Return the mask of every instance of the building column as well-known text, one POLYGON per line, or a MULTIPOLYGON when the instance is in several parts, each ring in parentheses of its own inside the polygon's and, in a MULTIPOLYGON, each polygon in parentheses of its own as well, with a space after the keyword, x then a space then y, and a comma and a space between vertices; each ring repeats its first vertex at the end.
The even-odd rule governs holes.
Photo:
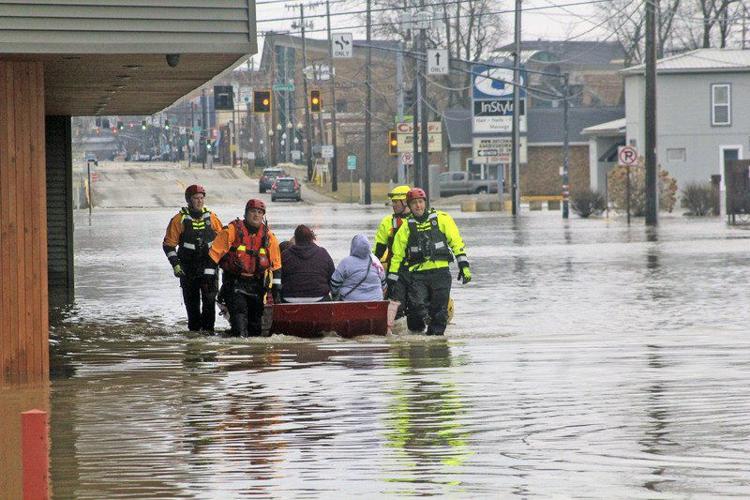
POLYGON ((0 179, 0 306, 0 384, 18 382, 47 381, 49 369, 48 347, 47 232, 45 154, 44 76, 42 62, 0 61, 0 179))
POLYGON ((52 307, 71 303, 74 299, 73 220, 73 200, 71 120, 70 116, 47 116, 45 123, 47 219, 48 261, 48 286, 49 302, 52 307))

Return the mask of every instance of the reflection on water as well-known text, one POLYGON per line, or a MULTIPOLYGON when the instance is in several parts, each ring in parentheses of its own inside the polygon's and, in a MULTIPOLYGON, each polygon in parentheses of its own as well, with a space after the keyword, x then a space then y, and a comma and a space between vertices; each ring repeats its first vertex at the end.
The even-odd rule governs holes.
MULTIPOLYGON (((650 498, 748 496, 750 472, 750 377, 748 233, 717 222, 666 218, 655 230, 608 220, 561 220, 554 214, 535 214, 514 219, 503 215, 454 213, 467 245, 475 279, 468 287, 455 286, 456 314, 445 338, 418 337, 301 340, 293 338, 235 339, 187 334, 179 288, 161 252, 161 230, 172 212, 164 210, 94 212, 91 226, 79 223, 76 233, 76 304, 59 311, 52 330, 52 383, 48 398, 51 415, 51 479, 56 498, 212 498, 364 496, 539 497, 650 498)), ((348 254, 352 233, 373 231, 384 210, 274 204, 268 215, 277 234, 286 239, 298 223, 310 222, 336 262, 348 254)), ((12 409, 3 414, 3 443, 18 440, 12 409)), ((235 217, 234 207, 216 207, 223 221, 235 217)))

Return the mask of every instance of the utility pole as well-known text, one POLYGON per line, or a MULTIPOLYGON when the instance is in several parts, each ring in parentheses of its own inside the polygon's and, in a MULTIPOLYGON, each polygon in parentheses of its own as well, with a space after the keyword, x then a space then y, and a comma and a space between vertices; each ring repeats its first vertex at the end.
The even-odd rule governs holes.
POLYGON ((569 73, 564 73, 563 92, 563 157, 562 180, 562 194, 563 198, 562 211, 562 215, 564 219, 569 219, 569 130, 568 114, 569 108, 569 73))
MULTIPOLYGON (((420 37, 421 53, 425 55, 419 74, 419 80, 421 91, 421 97, 419 100, 420 116, 421 162, 421 184, 429 199, 429 162, 428 139, 428 121, 426 105, 427 95, 426 97, 427 85, 426 76, 427 70, 426 47, 426 30, 423 25, 420 30, 420 37)), ((421 11, 425 13, 425 1, 421 0, 420 5, 421 11)), ((419 22, 424 22, 421 18, 419 22)))
POLYGON ((313 176, 312 151, 312 143, 311 132, 312 128, 310 112, 309 97, 307 81, 307 77, 305 73, 307 66, 305 29, 304 12, 304 5, 300 3, 299 7, 300 11, 300 23, 302 42, 303 70, 303 84, 305 107, 306 133, 306 140, 307 180, 312 182, 313 176))
POLYGON ((201 148, 202 168, 206 169, 207 155, 208 133, 207 124, 208 116, 206 91, 204 87, 201 91, 202 122, 201 131, 201 148))
POLYGON ((656 9, 658 5, 658 0, 646 0, 645 13, 646 34, 645 45, 645 140, 644 148, 645 164, 645 190, 646 204, 645 223, 649 226, 655 226, 658 222, 657 168, 656 159, 656 19, 656 9))
MULTIPOLYGON (((413 124, 412 139, 413 152, 412 154, 414 170, 413 174, 415 187, 422 187, 421 174, 421 157, 418 153, 419 149, 419 136, 418 132, 419 124, 419 116, 420 108, 419 103, 421 99, 421 90, 418 81, 418 61, 415 55, 413 59, 414 75, 412 85, 412 94, 414 97, 412 108, 412 126, 413 124)), ((415 53, 419 53, 419 45, 417 41, 418 37, 415 37, 415 53)))
POLYGON ((371 47, 371 0, 367 0, 366 7, 366 38, 367 44, 366 67, 366 78, 365 135, 365 158, 364 173, 365 175, 364 204, 367 205, 371 204, 371 130, 371 59, 372 52, 371 47))
POLYGON ((188 168, 191 168, 192 164, 192 157, 194 145, 194 130, 195 117, 194 119, 195 111, 195 103, 191 101, 189 102, 191 111, 190 122, 190 131, 188 135, 188 168), (191 147, 191 141, 193 144, 191 147))
MULTIPOLYGON (((397 122, 399 123, 403 122, 404 112, 404 99, 403 76, 403 47, 402 42, 399 42, 399 50, 396 54, 396 82, 398 86, 397 103, 397 122)), ((401 164, 401 161, 399 157, 397 176, 398 184, 404 184, 408 183, 406 172, 406 166, 401 164)))
POLYGON ((521 4, 522 0, 515 0, 515 17, 514 40, 514 62, 513 77, 514 81, 513 98, 512 133, 512 155, 511 178, 512 215, 517 216, 520 210, 519 162, 520 158, 519 151, 520 136, 519 132, 520 94, 520 71, 521 31, 521 4))
POLYGON ((326 0, 326 6, 327 28, 329 44, 329 76, 331 95, 331 110, 332 136, 333 156, 331 160, 332 164, 331 171, 331 187, 333 192, 336 192, 338 188, 337 173, 337 159, 338 155, 337 146, 336 106, 335 81, 333 60, 332 37, 331 32, 330 9, 330 1, 326 0))

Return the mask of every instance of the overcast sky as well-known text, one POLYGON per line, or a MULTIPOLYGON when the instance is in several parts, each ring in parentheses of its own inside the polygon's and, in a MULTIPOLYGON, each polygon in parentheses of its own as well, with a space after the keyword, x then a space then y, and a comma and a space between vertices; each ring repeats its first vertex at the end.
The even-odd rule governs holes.
MULTIPOLYGON (((577 40, 601 40, 610 35, 608 30, 596 27, 601 21, 591 18, 595 8, 581 0, 524 0, 523 9, 544 7, 546 9, 524 12, 522 19, 522 39, 527 40, 543 39, 552 40, 562 40, 570 38, 577 40)), ((293 3, 260 3, 257 7, 257 26, 259 37, 258 42, 260 55, 263 41, 262 32, 273 30, 283 31, 291 29, 291 21, 265 22, 270 19, 286 18, 298 15, 298 9, 284 7, 293 3)), ((365 2, 344 2, 331 3, 331 13, 364 10, 365 2)), ((331 28, 354 26, 364 24, 352 16, 333 16, 331 28)), ((506 43, 512 42, 514 18, 513 13, 503 14, 508 35, 506 43)), ((325 5, 315 8, 307 6, 312 2, 304 1, 306 15, 325 14, 325 5)), ((514 6, 513 0, 496 0, 497 7, 492 10, 512 10, 514 6)), ((313 18, 314 29, 325 29, 326 25, 325 17, 313 18)), ((326 32, 314 32, 309 34, 310 38, 326 39, 326 32)), ((345 29, 355 33, 355 38, 365 38, 364 30, 345 29)), ((436 0, 426 0, 426 3, 436 3, 436 0)), ((262 2, 270 0, 257 0, 262 2)), ((256 63, 260 60, 257 56, 256 63)))

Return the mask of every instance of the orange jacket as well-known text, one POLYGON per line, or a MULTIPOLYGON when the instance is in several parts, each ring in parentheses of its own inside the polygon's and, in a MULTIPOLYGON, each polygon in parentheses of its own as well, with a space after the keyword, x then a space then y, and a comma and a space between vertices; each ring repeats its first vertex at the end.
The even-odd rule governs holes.
MULTIPOLYGON (((178 246, 184 227, 182 221, 183 214, 179 211, 171 220, 167 228, 163 242, 163 246, 173 248, 178 246)), ((217 216, 211 211, 210 218, 212 227, 217 234, 222 230, 222 224, 217 216)))
MULTIPOLYGON (((227 228, 221 230, 215 238, 209 251, 209 255, 214 262, 218 264, 221 259, 230 249, 237 236, 237 231, 234 225, 230 224, 227 228)), ((273 233, 269 228, 268 232, 269 252, 269 258, 272 272, 281 269, 281 254, 279 248, 279 242, 273 233)))

